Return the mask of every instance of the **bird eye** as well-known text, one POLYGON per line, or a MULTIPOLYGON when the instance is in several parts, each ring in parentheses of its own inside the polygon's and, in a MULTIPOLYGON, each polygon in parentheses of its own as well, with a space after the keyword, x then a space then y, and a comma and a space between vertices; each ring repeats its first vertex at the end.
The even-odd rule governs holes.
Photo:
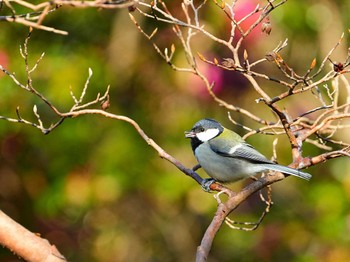
POLYGON ((200 127, 199 131, 202 132, 204 132, 206 130, 202 127, 200 127))

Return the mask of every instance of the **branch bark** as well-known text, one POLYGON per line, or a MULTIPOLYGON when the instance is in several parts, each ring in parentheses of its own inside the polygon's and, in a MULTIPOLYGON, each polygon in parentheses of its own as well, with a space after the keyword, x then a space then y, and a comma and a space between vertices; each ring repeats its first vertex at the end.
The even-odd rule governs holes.
POLYGON ((60 253, 55 246, 50 244, 46 239, 41 238, 39 234, 31 232, 13 220, 0 210, 0 232, 4 232, 0 234, 0 243, 19 256, 27 261, 38 262, 58 262, 67 261, 64 256, 60 254, 60 253))
POLYGON ((225 218, 250 196, 256 192, 266 187, 267 186, 284 179, 286 177, 281 173, 276 173, 273 175, 265 176, 252 183, 248 185, 239 192, 237 194, 233 194, 225 203, 219 203, 218 208, 214 217, 211 223, 207 229, 203 237, 200 245, 197 249, 196 262, 202 262, 206 261, 210 251, 214 239, 217 233, 225 220, 225 218))

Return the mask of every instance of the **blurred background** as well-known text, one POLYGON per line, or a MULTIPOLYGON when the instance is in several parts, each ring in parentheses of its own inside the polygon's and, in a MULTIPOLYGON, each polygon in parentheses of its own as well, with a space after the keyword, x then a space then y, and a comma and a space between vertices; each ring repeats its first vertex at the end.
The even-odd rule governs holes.
MULTIPOLYGON (((200 241, 215 212, 217 203, 212 194, 206 193, 191 179, 187 177, 166 161, 159 158, 156 152, 143 141, 128 123, 91 115, 68 120, 46 137, 37 129, 4 121, 0 122, 0 209, 33 232, 39 233, 53 244, 71 261, 193 261, 200 241)), ((88 76, 88 67, 94 71, 85 100, 91 100, 111 86, 109 112, 128 116, 137 121, 146 133, 168 152, 188 167, 196 165, 188 140, 184 139, 184 131, 189 130, 196 121, 205 117, 215 118, 243 135, 245 131, 234 126, 227 118, 227 110, 217 105, 208 95, 202 83, 193 75, 173 71, 154 50, 151 43, 140 34, 129 18, 127 10, 76 9, 65 7, 47 17, 44 24, 70 32, 67 37, 34 29, 29 46, 29 60, 33 64, 44 51, 45 57, 33 75, 34 86, 62 111, 69 110, 73 102, 69 92, 70 86, 78 97, 88 76)), ((274 203, 268 216, 256 231, 250 232, 231 230, 225 224, 216 237, 208 261, 350 261, 350 166, 348 158, 338 158, 308 169, 314 178, 307 182, 290 177, 272 186, 274 203)), ((270 14, 272 32, 268 37, 257 28, 244 43, 251 61, 263 57, 288 37, 290 45, 281 53, 283 58, 300 73, 305 72, 314 57, 320 62, 338 40, 343 31, 346 37, 331 59, 342 62, 347 53, 350 2, 327 0, 290 1, 270 14)), ((243 78, 237 74, 222 71, 201 63, 200 67, 216 85, 214 90, 219 97, 235 105, 259 113, 260 117, 274 121, 274 117, 268 109, 254 101, 258 96, 243 78)), ((19 106, 22 117, 34 120, 32 109, 35 103, 46 126, 58 119, 43 102, 18 87, 5 75, 0 72, 0 115, 16 118, 15 108, 19 106)), ((26 84, 25 66, 19 52, 29 29, 17 24, 2 23, 0 38, 0 63, 26 84)), ((178 66, 185 66, 185 56, 170 26, 134 14, 141 26, 149 33, 159 27, 155 40, 162 49, 175 43, 176 50, 174 61, 178 66)), ((207 30, 227 39, 230 29, 228 21, 211 0, 201 14, 207 30)), ((265 207, 257 196, 253 196, 231 215, 232 219, 240 221, 256 221, 265 207)), ((228 51, 199 34, 194 40, 193 49, 209 58, 215 57, 219 59, 230 56, 228 51)), ((295 115, 314 107, 313 100, 295 96, 282 104, 295 115)), ((247 140, 269 158, 272 154, 272 142, 275 137, 256 135, 247 140)), ((291 160, 290 149, 285 137, 279 135, 278 162, 287 165, 291 160)), ((239 1, 237 16, 242 16, 254 9, 258 1, 239 1)), ((10 250, 0 248, 0 261, 20 261, 10 250)), ((238 122, 254 128, 261 126, 240 115, 231 113, 238 122)), ((315 156, 323 151, 305 143, 304 155, 315 156)), ((260 83, 271 94, 285 91, 269 82, 260 83)), ((180 1, 168 1, 170 9, 181 17, 180 1)), ((271 75, 276 71, 270 63, 260 70, 271 75)), ((250 181, 243 181, 230 186, 236 191, 250 181)), ((348 133, 338 138, 349 143, 348 133)))

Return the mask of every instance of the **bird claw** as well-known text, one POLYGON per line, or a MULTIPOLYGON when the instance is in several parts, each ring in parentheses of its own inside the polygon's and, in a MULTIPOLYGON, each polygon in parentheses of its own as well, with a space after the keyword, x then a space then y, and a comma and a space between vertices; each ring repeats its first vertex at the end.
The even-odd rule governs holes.
POLYGON ((201 183, 201 186, 204 191, 209 192, 211 191, 210 187, 214 182, 215 184, 216 180, 212 178, 206 178, 208 179, 203 179, 201 183))

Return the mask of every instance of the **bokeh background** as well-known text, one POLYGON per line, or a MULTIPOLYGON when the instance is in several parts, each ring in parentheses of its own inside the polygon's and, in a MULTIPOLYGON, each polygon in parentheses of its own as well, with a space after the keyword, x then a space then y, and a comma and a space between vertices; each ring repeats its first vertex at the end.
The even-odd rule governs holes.
MULTIPOLYGON (((71 261, 193 261, 197 247, 216 210, 216 200, 168 162, 159 158, 156 152, 143 141, 129 124, 97 116, 86 116, 68 120, 47 136, 33 127, 0 121, 0 209, 33 232, 37 232, 54 244, 71 261)), ((46 17, 45 24, 70 32, 67 37, 34 29, 29 46, 30 60, 33 64, 43 51, 45 56, 33 76, 34 86, 62 111, 71 108, 70 86, 77 97, 83 88, 90 67, 94 73, 85 99, 93 99, 111 84, 109 112, 128 116, 136 120, 148 135, 167 151, 189 167, 196 165, 188 140, 184 140, 184 131, 190 129, 194 122, 204 117, 216 118, 241 134, 245 132, 231 124, 227 118, 227 110, 217 105, 208 95, 202 83, 194 76, 173 71, 155 52, 151 43, 140 34, 129 18, 127 10, 75 9, 66 7, 46 17)), ((309 183, 291 177, 273 185, 273 208, 257 231, 249 232, 232 230, 224 225, 215 239, 209 261, 350 261, 350 159, 341 158, 307 169, 314 177, 309 183)), ((251 59, 262 57, 285 39, 289 38, 289 45, 281 54, 299 72, 306 71, 314 57, 320 62, 338 40, 342 32, 346 32, 344 41, 332 57, 336 62, 345 59, 347 50, 350 2, 327 0, 289 1, 271 14, 272 32, 269 37, 256 29, 244 43, 251 59)), ((230 103, 259 113, 261 117, 274 120, 271 112, 261 104, 254 104, 257 95, 240 75, 221 71, 200 63, 200 68, 217 84, 214 89, 217 95, 230 103)), ((14 85, 8 77, 0 73, 0 115, 14 117, 18 105, 23 117, 34 120, 32 109, 35 103, 44 122, 48 125, 57 119, 42 101, 14 85)), ((0 38, 0 63, 25 83, 24 64, 19 52, 29 29, 17 24, 2 23, 0 38)), ((169 47, 174 42, 176 47, 175 62, 179 65, 185 65, 184 55, 170 27, 134 14, 145 31, 152 32, 155 27, 159 28, 155 40, 161 48, 169 47)), ((212 1, 208 1, 207 7, 203 10, 202 19, 206 24, 206 29, 222 37, 229 35, 229 26, 226 19, 212 1)), ((255 195, 231 215, 234 220, 256 221, 265 206, 255 195)), ((209 57, 228 57, 228 51, 202 36, 196 36, 193 49, 209 57)), ((267 156, 271 158, 273 137, 255 135, 247 140, 267 156)), ((285 106, 296 114, 314 106, 312 100, 304 97, 287 100, 285 106)), ((291 158, 287 140, 281 136, 278 145, 278 161, 283 164, 290 164, 291 158)), ((20 261, 10 250, 0 248, 0 261, 20 261)), ((258 1, 239 1, 239 16, 252 9, 258 1)), ((253 128, 259 128, 257 124, 237 114, 231 113, 236 120, 253 128)), ((174 14, 182 12, 179 1, 167 1, 174 14)), ((305 143, 304 155, 317 155, 320 151, 305 143)), ((271 93, 281 91, 270 83, 261 83, 271 93)), ((231 186, 237 191, 250 181, 242 181, 231 186)), ((261 69, 270 74, 275 72, 271 65, 261 69)), ((344 132, 340 138, 349 143, 348 134, 344 132)))

